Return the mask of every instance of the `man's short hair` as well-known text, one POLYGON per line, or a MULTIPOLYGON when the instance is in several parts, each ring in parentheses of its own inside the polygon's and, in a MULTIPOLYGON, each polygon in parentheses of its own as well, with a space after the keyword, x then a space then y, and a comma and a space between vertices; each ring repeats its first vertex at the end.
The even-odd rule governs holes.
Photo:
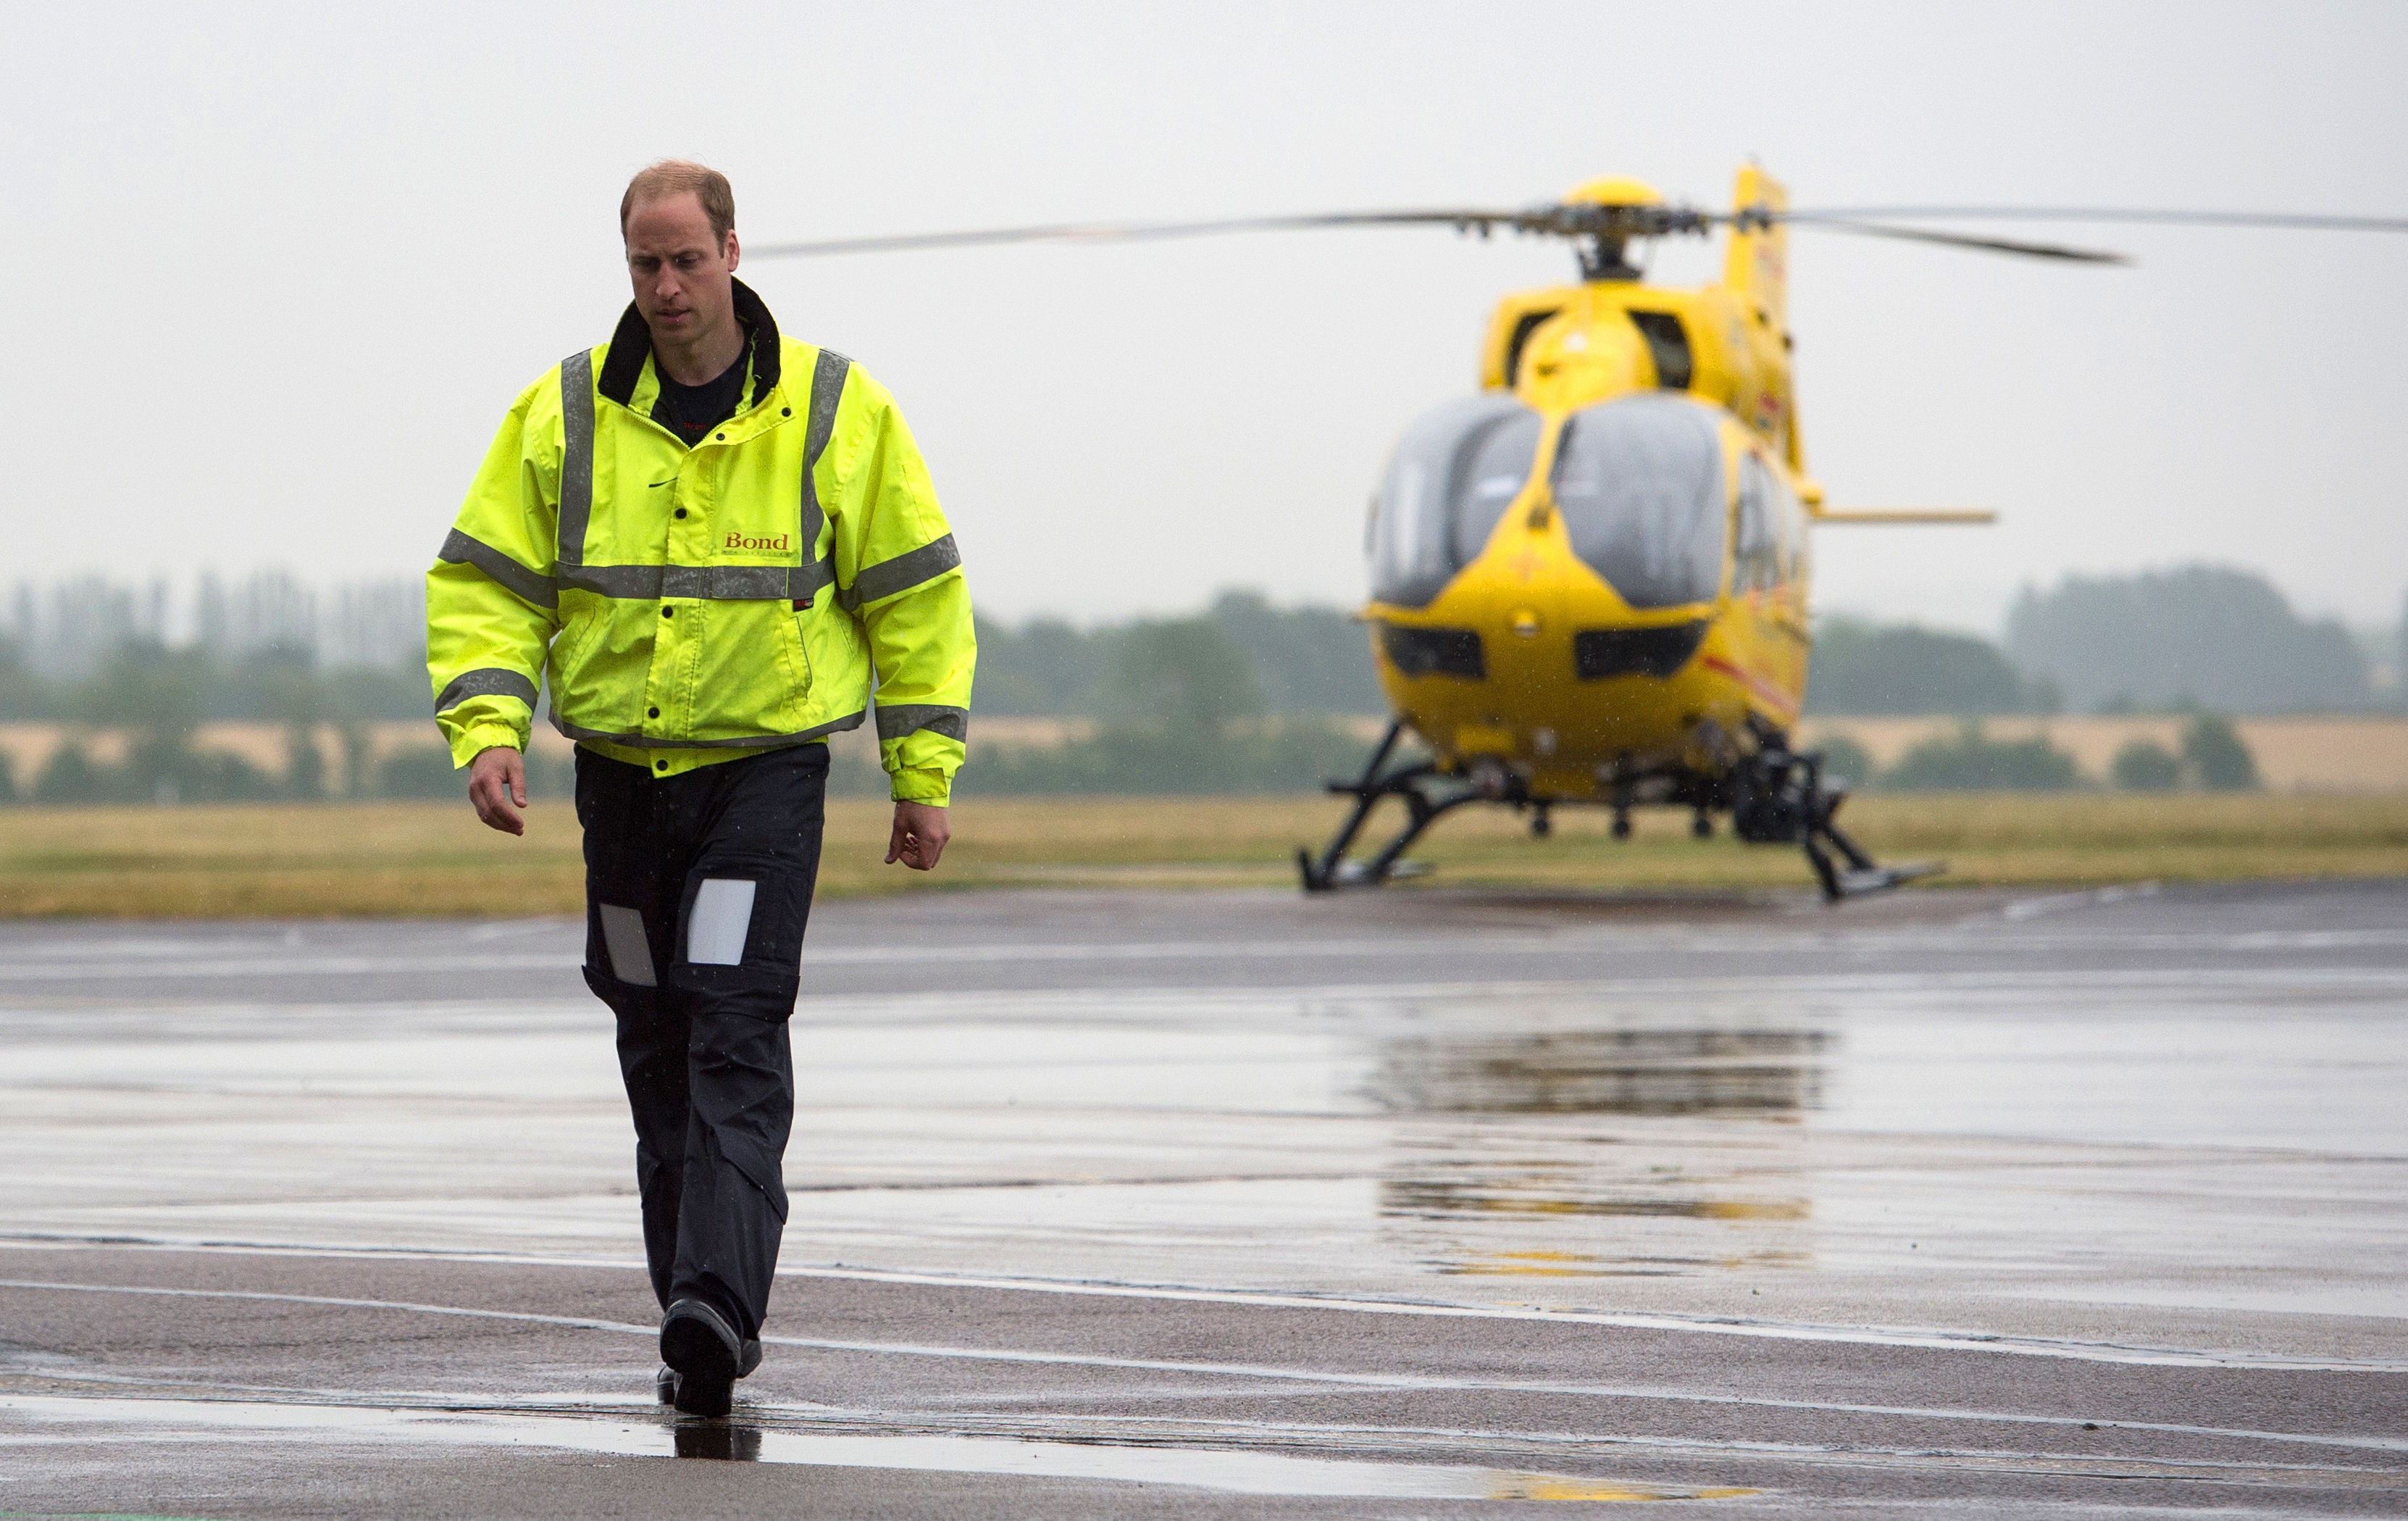
POLYGON ((735 207, 731 184, 724 175, 700 164, 687 160, 665 159, 652 164, 634 176, 624 194, 619 212, 623 240, 631 213, 638 204, 684 194, 694 194, 711 228, 716 240, 724 245, 735 222, 735 207))

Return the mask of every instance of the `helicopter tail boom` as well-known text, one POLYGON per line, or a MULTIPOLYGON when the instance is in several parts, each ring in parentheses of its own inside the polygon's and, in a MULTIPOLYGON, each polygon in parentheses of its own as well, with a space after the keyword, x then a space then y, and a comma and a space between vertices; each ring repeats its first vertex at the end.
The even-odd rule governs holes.
POLYGON ((1809 523, 1874 525, 1988 525, 1997 524, 1999 514, 1994 509, 1813 509, 1809 512, 1809 523))

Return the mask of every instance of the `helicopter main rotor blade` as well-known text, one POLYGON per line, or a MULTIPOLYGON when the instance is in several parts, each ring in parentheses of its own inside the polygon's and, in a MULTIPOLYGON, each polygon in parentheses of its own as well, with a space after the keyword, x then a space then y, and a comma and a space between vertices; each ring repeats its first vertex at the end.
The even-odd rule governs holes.
POLYGON ((805 257, 1054 242, 1135 241, 1303 230, 1441 225, 1487 237, 1501 228, 1521 234, 1612 240, 1707 232, 1716 225, 1760 226, 1776 222, 1810 228, 2080 263, 2126 264, 2129 257, 2112 251, 1956 232, 1888 225, 1896 222, 1931 220, 2010 220, 2303 230, 2408 232, 2408 218, 2247 212, 2010 207, 1905 207, 1788 210, 1758 207, 1729 213, 1661 204, 1626 206, 1567 201, 1514 208, 1460 208, 1308 213, 1189 222, 1062 223, 766 244, 744 251, 754 257, 805 257))
POLYGON ((2091 264, 2129 265, 2132 258, 2120 252, 1925 229, 1887 226, 1873 222, 1817 215, 1810 219, 1784 218, 1820 231, 1829 231, 1969 249, 1985 251, 2091 264))
POLYGON ((2408 218, 2279 212, 2094 208, 1967 207, 1874 207, 1759 212, 1759 216, 1799 223, 1914 221, 1925 220, 1972 221, 1999 220, 2267 229, 2408 233, 2408 218))
POLYGON ((1827 209, 1742 211, 1726 219, 1741 222, 1780 222, 1805 227, 1968 248, 1982 251, 2088 263, 2130 264, 2130 257, 2114 252, 1961 233, 1885 225, 1893 222, 1920 220, 2048 222, 2214 228, 2408 233, 2408 219, 2329 214, 2180 209, 1956 206, 1952 207, 1875 207, 1827 209))
POLYGON ((1299 214, 1182 222, 1068 223, 770 244, 744 249, 751 257, 804 257, 1044 242, 1125 241, 1326 228, 1443 225, 1487 234, 1499 224, 1520 230, 1540 230, 1554 207, 1517 210, 1478 209, 1427 209, 1299 214))

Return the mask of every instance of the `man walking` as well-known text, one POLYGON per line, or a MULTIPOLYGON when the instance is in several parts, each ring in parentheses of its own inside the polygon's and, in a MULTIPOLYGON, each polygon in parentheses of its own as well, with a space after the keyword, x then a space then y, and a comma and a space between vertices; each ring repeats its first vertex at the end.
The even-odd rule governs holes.
POLYGON ((634 298, 608 344, 574 353, 525 390, 509 410, 428 578, 429 661, 438 722, 483 823, 520 835, 526 797, 523 759, 542 675, 557 729, 577 741, 577 800, 587 869, 586 982, 616 1015, 618 1050, 638 1138, 638 1174, 650 1276, 662 1307, 660 1396, 688 1413, 725 1414, 734 1381, 753 1370, 787 1205, 781 1169, 794 1109, 788 1031, 821 845, 828 735, 864 723, 875 671, 877 736, 896 806, 887 862, 931 870, 947 844, 950 780, 963 759, 976 647, 959 556, 914 443, 888 393, 841 355, 783 337, 761 298, 733 276, 740 257, 729 182, 703 165, 670 160, 636 175, 619 210, 634 298))

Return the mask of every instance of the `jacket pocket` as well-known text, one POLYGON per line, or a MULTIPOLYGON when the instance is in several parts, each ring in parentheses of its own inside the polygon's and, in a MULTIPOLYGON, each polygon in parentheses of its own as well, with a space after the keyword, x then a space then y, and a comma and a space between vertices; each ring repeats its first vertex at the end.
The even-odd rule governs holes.
POLYGON ((808 709, 813 682, 814 672, 810 658, 805 620, 810 616, 810 612, 795 611, 785 620, 786 631, 791 639, 790 653, 795 710, 798 717, 808 709))
POLYGON ((699 604, 694 615, 699 619, 690 686, 692 711, 687 731, 695 739, 760 739, 796 732, 810 672, 787 603, 770 600, 724 600, 699 604))
POLYGON ((607 613, 588 607, 565 610, 564 624, 552 641, 549 661, 549 683, 554 707, 568 722, 579 723, 572 702, 589 684, 585 660, 607 618, 607 613))

